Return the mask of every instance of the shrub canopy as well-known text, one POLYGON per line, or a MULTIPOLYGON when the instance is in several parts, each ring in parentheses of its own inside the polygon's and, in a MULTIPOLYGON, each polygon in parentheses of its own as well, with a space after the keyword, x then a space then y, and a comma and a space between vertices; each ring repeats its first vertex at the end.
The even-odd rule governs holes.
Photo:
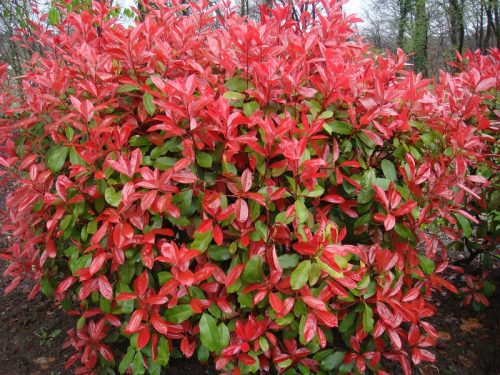
POLYGON ((228 8, 211 6, 206 2, 166 5, 153 0, 143 21, 127 28, 110 15, 110 6, 97 1, 89 11, 65 14, 60 24, 35 31, 44 55, 34 54, 18 87, 4 87, 0 122, 3 177, 16 185, 7 198, 7 216, 3 227, 14 239, 1 256, 10 262, 5 274, 13 277, 9 291, 28 277, 37 281, 30 298, 39 292, 56 297, 71 314, 79 316, 76 330, 69 332, 68 344, 77 351, 68 362, 78 374, 93 373, 100 366, 116 366, 120 373, 159 373, 172 355, 214 360, 217 369, 227 373, 240 374, 276 370, 281 373, 381 372, 386 360, 398 361, 407 375, 411 364, 435 360, 430 350, 438 335, 428 320, 436 311, 429 299, 433 290, 456 289, 442 276, 448 266, 445 237, 455 239, 469 229, 479 214, 470 208, 482 206, 482 192, 496 168, 491 156, 496 125, 488 119, 498 83, 499 51, 493 49, 488 57, 473 52, 457 58, 457 74, 443 73, 432 81, 404 68, 405 54, 376 54, 352 33, 356 17, 343 15, 338 4, 324 0, 314 18, 305 11, 300 22, 293 21, 289 7, 263 8, 260 22, 244 19, 228 8))

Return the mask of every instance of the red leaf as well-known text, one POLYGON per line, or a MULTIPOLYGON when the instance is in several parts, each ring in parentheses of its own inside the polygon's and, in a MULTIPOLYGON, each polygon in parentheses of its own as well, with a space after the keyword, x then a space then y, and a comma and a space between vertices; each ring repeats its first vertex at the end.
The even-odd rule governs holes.
POLYGON ((251 356, 247 354, 240 354, 238 357, 239 361, 240 361, 244 364, 250 366, 256 363, 255 359, 251 356))
POLYGON ((150 319, 150 321, 156 331, 164 335, 168 334, 168 326, 166 322, 157 314, 154 314, 150 319))
POLYGON ((64 298, 64 292, 72 286, 72 285, 78 280, 74 277, 71 276, 67 278, 59 284, 55 292, 55 294, 59 300, 64 298))
POLYGON ((183 337, 181 341, 180 349, 186 358, 190 358, 193 354, 196 347, 196 342, 194 341, 191 343, 188 342, 190 341, 186 338, 188 337, 183 337))
POLYGON ((107 255, 106 253, 102 253, 100 254, 99 254, 93 259, 89 269, 90 274, 93 275, 99 271, 104 263, 107 257, 107 255))
POLYGON ((419 342, 420 338, 420 331, 417 325, 416 324, 412 324, 408 333, 408 341, 409 345, 413 346, 417 344, 419 342))
POLYGON ((345 200, 342 196, 330 194, 322 198, 324 200, 331 203, 340 204, 345 202, 345 200))
POLYGON ((138 309, 140 310, 135 310, 132 314, 130 319, 124 331, 127 334, 132 334, 137 332, 141 323, 144 314, 142 309, 138 309))
POLYGON ((220 246, 223 242, 224 238, 223 237, 223 233, 219 225, 215 225, 213 229, 213 238, 216 244, 220 246))
POLYGON ((395 225, 396 221, 396 219, 392 214, 388 214, 385 219, 384 222, 384 226, 386 231, 389 231, 393 229, 395 225))
POLYGON ((150 338, 150 332, 148 328, 146 327, 145 327, 139 331, 138 339, 137 341, 137 345, 139 350, 143 349, 149 342, 150 338))
POLYGON ((225 283, 226 287, 228 287, 235 283, 245 268, 245 264, 240 264, 231 269, 226 278, 225 283))
POLYGON ((236 219, 241 222, 245 222, 248 218, 249 213, 249 209, 246 201, 240 198, 235 202, 235 207, 236 219))
POLYGON ((248 169, 244 169, 246 170, 242 173, 241 180, 241 184, 243 191, 244 192, 245 192, 249 191, 252 185, 253 181, 253 177, 252 172, 248 169))
POLYGON ((372 189, 375 191, 378 201, 383 204, 383 206, 387 211, 389 208, 389 200, 385 192, 378 186, 373 184, 372 189))
POLYGON ((269 292, 269 300, 270 304, 274 311, 280 315, 283 309, 283 304, 281 299, 275 294, 271 292, 270 294, 269 292))
POLYGON ((137 277, 134 281, 134 289, 137 295, 141 295, 139 296, 145 295, 147 289, 149 284, 149 277, 147 271, 143 271, 143 273, 137 277))
POLYGON ((314 311, 315 314, 320 321, 325 325, 330 328, 338 326, 338 320, 336 316, 332 313, 328 311, 314 311))
POLYGON ((412 288, 406 293, 402 299, 402 302, 409 302, 417 298, 420 294, 420 289, 418 288, 412 288))
POLYGON ((313 313, 309 313, 307 316, 304 326, 304 333, 303 331, 305 343, 306 342, 307 343, 314 339, 314 338, 316 334, 317 327, 317 323, 315 315, 313 313))
POLYGON ((108 300, 112 301, 113 297, 113 292, 112 287, 108 280, 105 276, 100 276, 98 279, 98 284, 99 290, 102 296, 108 300))
POLYGON ((310 296, 305 296, 301 298, 303 299, 303 301, 310 307, 317 310, 323 311, 327 311, 326 307, 324 302, 317 298, 310 296))
POLYGON ((400 216, 405 215, 411 212, 417 205, 418 204, 414 201, 408 201, 403 204, 397 209, 393 211, 393 214, 396 216, 400 216))
POLYGON ((212 230, 212 219, 205 219, 207 220, 203 220, 198 227, 197 230, 198 233, 203 233, 212 230))

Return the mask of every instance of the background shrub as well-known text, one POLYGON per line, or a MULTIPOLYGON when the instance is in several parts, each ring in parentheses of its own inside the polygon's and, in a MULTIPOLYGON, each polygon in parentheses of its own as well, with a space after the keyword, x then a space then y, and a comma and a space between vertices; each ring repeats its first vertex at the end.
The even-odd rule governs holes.
POLYGON ((13 278, 9 291, 27 277, 38 281, 30 296, 40 292, 56 298, 72 314, 81 316, 67 343, 77 351, 67 363, 78 373, 90 373, 100 366, 115 366, 120 373, 159 373, 171 355, 197 356, 201 362, 213 358, 217 369, 237 374, 272 370, 286 373, 382 371, 382 358, 399 362, 407 375, 411 364, 435 360, 430 348, 438 335, 427 320, 436 310, 429 300, 433 289, 457 290, 442 275, 448 266, 446 238, 457 239, 479 219, 471 207, 484 207, 481 193, 497 170, 491 150, 495 142, 489 106, 494 105, 499 63, 498 49, 485 56, 473 52, 459 58, 463 71, 454 75, 443 73, 432 82, 404 69, 405 55, 376 55, 352 33, 354 18, 343 15, 334 1, 321 3, 325 10, 299 23, 290 20, 288 7, 264 8, 260 23, 243 19, 227 8, 214 8, 204 2, 166 6, 154 1, 143 21, 128 29, 115 21, 105 4, 95 3, 92 11, 66 14, 58 25, 37 33, 45 54, 35 54, 18 86, 4 88, 1 127, 3 177, 17 184, 7 199, 8 214, 3 227, 15 239, 1 256, 10 263, 5 273, 13 278))

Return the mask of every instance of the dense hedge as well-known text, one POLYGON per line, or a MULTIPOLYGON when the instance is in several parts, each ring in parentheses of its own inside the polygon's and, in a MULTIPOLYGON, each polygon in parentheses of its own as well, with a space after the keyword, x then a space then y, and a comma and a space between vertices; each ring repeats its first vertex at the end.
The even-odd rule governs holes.
POLYGON ((110 16, 108 6, 96 2, 91 12, 67 14, 58 26, 39 30, 36 37, 46 52, 33 58, 18 86, 5 87, 2 93, 1 143, 3 178, 16 184, 7 198, 8 215, 3 226, 14 241, 0 256, 10 263, 5 274, 14 278, 9 291, 26 278, 37 280, 31 298, 40 291, 55 298, 80 319, 67 344, 76 350, 67 365, 77 364, 76 373, 92 373, 101 367, 114 367, 121 373, 159 373, 171 355, 197 356, 202 363, 212 357, 218 370, 234 374, 276 370, 281 373, 381 372, 385 360, 399 361, 406 375, 410 373, 410 362, 433 361, 432 348, 438 335, 428 320, 436 311, 429 299, 433 290, 456 288, 442 277, 449 264, 444 237, 459 238, 478 217, 469 207, 482 207, 481 195, 495 169, 492 152, 495 127, 489 107, 494 104, 500 61, 498 49, 485 56, 473 52, 458 58, 459 74, 443 73, 433 81, 404 69, 405 55, 376 55, 352 34, 355 17, 343 15, 334 1, 322 3, 325 10, 293 22, 289 7, 263 8, 260 23, 243 19, 228 9, 211 7, 205 2, 166 7, 156 0, 144 20, 127 29, 110 16))

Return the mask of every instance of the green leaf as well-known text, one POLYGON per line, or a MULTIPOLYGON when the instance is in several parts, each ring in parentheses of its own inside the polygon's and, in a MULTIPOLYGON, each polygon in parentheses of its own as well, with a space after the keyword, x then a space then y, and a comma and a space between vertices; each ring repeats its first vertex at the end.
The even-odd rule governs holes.
POLYGON ((69 266, 71 271, 74 276, 76 272, 76 271, 81 270, 79 269, 90 267, 90 265, 92 261, 92 254, 85 254, 78 258, 73 258, 69 260, 69 266))
POLYGON ((293 272, 292 272, 290 281, 292 288, 292 289, 297 290, 303 287, 306 283, 309 277, 309 273, 311 269, 311 261, 309 260, 305 260, 307 261, 302 261, 293 272))
POLYGON ((247 87, 247 80, 243 78, 235 77, 233 77, 226 81, 225 85, 228 90, 231 91, 240 93, 245 91, 247 87))
POLYGON ((132 373, 135 375, 141 375, 145 373, 143 358, 142 354, 138 351, 139 352, 136 352, 132 365, 132 373))
POLYGON ((263 352, 267 352, 269 349, 269 344, 267 340, 264 336, 260 336, 258 342, 259 340, 259 345, 261 349, 263 352))
POLYGON ((331 111, 326 111, 322 113, 321 113, 319 117, 318 118, 319 120, 324 119, 328 119, 332 117, 334 113, 331 111))
POLYGON ((185 321, 191 317, 194 313, 190 305, 184 304, 180 304, 182 305, 178 305, 166 310, 164 314, 165 318, 169 321, 176 324, 179 324, 185 321))
POLYGON ((395 226, 395 230, 397 234, 403 238, 409 238, 413 236, 411 230, 408 228, 400 224, 396 224, 395 226))
POLYGON ((472 234, 472 230, 471 225, 468 219, 457 213, 454 213, 454 214, 458 221, 465 237, 470 237, 472 234))
POLYGON ((190 248, 195 249, 200 252, 202 252, 206 251, 213 237, 213 232, 211 231, 207 231, 202 233, 196 232, 194 236, 194 240, 192 243, 190 248))
POLYGON ((339 134, 347 135, 352 134, 353 130, 353 129, 352 125, 346 122, 342 121, 335 120, 328 123, 328 124, 333 132, 339 134))
POLYGON ((295 214, 300 223, 301 223, 305 222, 308 218, 310 213, 306 206, 305 207, 304 199, 302 198, 298 198, 294 205, 295 207, 295 214))
POLYGON ((318 185, 315 185, 312 191, 310 191, 306 188, 303 194, 308 197, 319 197, 324 194, 324 189, 322 186, 318 185))
POLYGON ((153 96, 149 93, 145 93, 143 96, 143 103, 147 113, 148 113, 149 116, 153 116, 155 112, 156 108, 156 107, 153 101, 153 96))
POLYGON ((309 285, 312 286, 316 284, 319 279, 321 272, 321 268, 319 264, 317 263, 313 263, 311 267, 311 269, 309 273, 309 285))
POLYGON ((358 227, 369 223, 371 219, 371 214, 370 212, 358 218, 354 224, 354 228, 358 228, 358 227))
POLYGON ((139 90, 139 86, 130 84, 123 84, 118 87, 117 90, 118 93, 123 93, 128 92, 135 91, 139 90))
POLYGON ((198 164, 199 165, 204 168, 211 168, 212 164, 212 156, 209 154, 204 152, 200 152, 196 154, 196 161, 198 164))
POLYGON ((219 351, 223 349, 222 344, 222 338, 216 324, 216 320, 210 315, 204 313, 201 318, 199 323, 200 335, 201 342, 205 347, 211 351, 215 352, 219 351))
POLYGON ((345 356, 345 353, 343 352, 338 351, 333 353, 328 356, 322 361, 321 362, 321 370, 325 371, 329 371, 333 370, 341 365, 345 356))
POLYGON ((106 188, 105 193, 105 201, 109 204, 114 207, 118 207, 121 201, 122 193, 121 191, 116 192, 114 188, 110 186, 106 188))
POLYGON ((243 104, 243 111, 246 117, 250 117, 260 108, 258 103, 254 101, 246 103, 243 104))
POLYGON ((55 25, 59 23, 59 14, 56 8, 55 7, 51 7, 49 10, 48 15, 48 21, 50 25, 55 25))
POLYGON ((420 262, 421 267, 424 273, 429 275, 433 273, 435 269, 435 264, 433 260, 421 255, 417 255, 418 258, 420 262))
POLYGON ((372 332, 374 323, 373 314, 373 312, 370 306, 365 303, 364 305, 363 318, 363 329, 365 333, 368 333, 372 332))
POLYGON ((381 166, 384 176, 388 179, 394 182, 397 178, 396 170, 394 164, 390 161, 386 159, 385 159, 381 161, 381 166))
POLYGON ((355 321, 357 313, 354 311, 352 311, 346 315, 342 320, 339 326, 339 330, 341 333, 345 333, 346 332, 351 328, 355 321))
POLYGON ((295 268, 298 263, 299 259, 299 258, 298 254, 285 254, 278 257, 278 261, 282 269, 288 269, 295 268))
POLYGON ((260 256, 253 256, 247 263, 243 272, 242 276, 242 280, 247 283, 258 283, 263 281, 263 270, 262 272, 263 261, 260 256))
POLYGON ((135 350, 131 347, 129 347, 126 354, 121 361, 119 365, 118 370, 120 374, 124 374, 128 369, 134 358, 135 354, 135 350))
POLYGON ((221 338, 221 344, 220 346, 221 350, 229 345, 230 337, 229 330, 227 326, 223 323, 221 322, 218 327, 219 334, 221 338))
POLYGON ((74 147, 71 147, 69 151, 69 155, 70 163, 73 165, 80 165, 85 166, 86 164, 86 162, 84 160, 78 153, 74 147))
POLYGON ((224 93, 223 97, 228 100, 233 100, 240 101, 244 99, 246 95, 238 92, 230 91, 228 91, 224 93))
POLYGON ((210 356, 210 353, 208 349, 202 345, 200 345, 198 349, 197 356, 198 361, 202 363, 206 363, 208 360, 210 356))
POLYGON ((208 249, 208 254, 211 259, 218 261, 223 261, 231 259, 231 254, 228 247, 226 246, 222 246, 211 245, 208 249))
POLYGON ((43 294, 47 297, 50 297, 53 293, 53 289, 47 277, 43 277, 40 281, 41 290, 43 294))
POLYGON ((47 166, 51 171, 56 172, 62 169, 67 157, 69 149, 68 147, 61 146, 59 147, 57 146, 50 149, 47 153, 47 158, 46 160, 47 166))

